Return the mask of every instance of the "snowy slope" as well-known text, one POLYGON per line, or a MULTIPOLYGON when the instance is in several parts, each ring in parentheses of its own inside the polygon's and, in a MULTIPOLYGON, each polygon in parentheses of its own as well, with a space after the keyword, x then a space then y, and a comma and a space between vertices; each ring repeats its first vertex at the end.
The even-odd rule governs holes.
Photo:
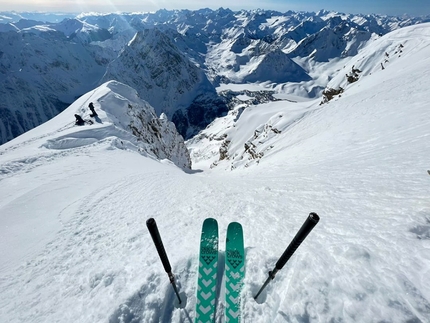
MULTIPOLYGON (((221 256, 224 252, 225 231, 229 222, 240 221, 244 228, 247 258, 245 287, 243 293, 243 317, 246 322, 430 322, 430 218, 428 160, 430 153, 429 129, 430 121, 428 78, 430 50, 430 25, 421 25, 390 34, 372 51, 383 53, 385 44, 405 43, 403 55, 386 68, 368 73, 346 88, 342 96, 322 105, 319 100, 296 102, 284 100, 261 105, 247 106, 247 97, 242 96, 244 103, 225 118, 218 119, 196 140, 188 142, 194 161, 194 171, 186 173, 171 164, 137 154, 135 149, 121 149, 117 139, 133 141, 122 132, 109 130, 103 139, 93 137, 106 124, 85 126, 77 137, 75 128, 66 128, 75 112, 85 108, 88 101, 96 101, 91 93, 76 102, 71 110, 0 147, 0 248, 2 261, 0 268, 0 317, 6 322, 191 322, 194 318, 199 233, 204 217, 215 217, 219 222, 221 256), (321 221, 256 302, 253 297, 311 210, 319 213, 321 221), (185 305, 179 309, 144 222, 152 216, 156 219, 185 305), (229 139, 228 158, 210 170, 210 165, 219 159, 219 149, 224 139, 229 139), (256 153, 265 152, 259 159, 250 159, 244 148, 246 142, 252 142, 256 153), (62 143, 53 150, 48 143, 62 143), (74 140, 61 141, 64 135, 74 140)), ((224 297, 218 299, 217 322, 222 321, 224 297)), ((123 99, 113 94, 102 103, 108 105, 123 99)), ((379 63, 380 55, 375 55, 368 66, 379 63)))
POLYGON ((147 102, 140 99, 136 91, 126 85, 114 81, 110 81, 84 95, 62 113, 39 127, 13 141, 2 146, 2 155, 4 155, 2 173, 6 177, 15 171, 25 171, 35 165, 39 165, 38 160, 48 159, 52 152, 68 152, 72 153, 74 148, 86 148, 102 143, 115 148, 134 151, 153 158, 170 160, 181 168, 191 168, 191 163, 188 151, 184 144, 183 138, 178 134, 174 125, 163 114, 158 118, 153 109, 147 102), (29 162, 27 160, 18 158, 14 152, 20 147, 31 143, 34 147, 37 157, 29 162), (79 114, 86 122, 83 126, 75 126, 75 114, 79 114), (92 101, 98 115, 94 118, 90 117, 91 112, 88 106, 92 101), (53 131, 52 127, 58 129, 53 131))
MULTIPOLYGON (((378 39, 373 43, 366 47, 357 55, 347 63, 339 73, 328 83, 327 87, 337 88, 341 86, 345 88, 349 85, 344 74, 350 75, 352 68, 360 69, 360 78, 386 70, 395 70, 404 69, 411 65, 416 65, 415 59, 426 60, 425 54, 425 50, 428 46, 428 39, 430 36, 428 32, 428 23, 401 29, 378 39), (415 35, 412 38, 411 34, 415 35)), ((382 78, 384 73, 380 73, 382 78)))

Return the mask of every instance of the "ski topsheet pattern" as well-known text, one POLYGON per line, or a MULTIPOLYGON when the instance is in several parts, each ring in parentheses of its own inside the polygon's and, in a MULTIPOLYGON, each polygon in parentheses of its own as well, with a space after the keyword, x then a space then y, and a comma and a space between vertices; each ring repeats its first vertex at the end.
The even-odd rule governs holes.
POLYGON ((227 231, 226 248, 225 275, 225 322, 230 323, 237 322, 241 322, 241 297, 240 299, 245 273, 245 256, 244 249, 243 230, 241 224, 233 222, 229 224, 227 231))
POLYGON ((218 224, 216 220, 212 218, 209 218, 204 221, 201 234, 199 262, 198 277, 196 301, 196 312, 195 323, 206 323, 215 321, 215 309, 217 281, 218 253, 218 224))

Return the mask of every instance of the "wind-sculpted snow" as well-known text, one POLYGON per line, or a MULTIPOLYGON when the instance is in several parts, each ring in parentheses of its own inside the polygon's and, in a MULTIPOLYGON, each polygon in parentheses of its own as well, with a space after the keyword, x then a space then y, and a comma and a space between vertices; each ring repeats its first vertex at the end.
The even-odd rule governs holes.
POLYGON ((135 90, 121 83, 112 81, 105 84, 110 91, 100 99, 100 105, 107 115, 112 120, 114 125, 127 132, 131 132, 137 139, 138 143, 134 144, 140 149, 160 159, 167 159, 171 161, 181 168, 191 168, 191 162, 188 151, 185 145, 183 137, 178 133, 174 124, 168 120, 165 114, 157 117, 153 108, 146 102, 141 100, 135 90), (105 108, 104 102, 108 102, 105 108))
POLYGON ((47 140, 42 146, 49 149, 68 149, 86 146, 99 141, 111 135, 117 137, 117 133, 120 131, 116 131, 115 126, 112 125, 107 127, 96 129, 88 129, 80 131, 75 132, 52 139, 47 140))

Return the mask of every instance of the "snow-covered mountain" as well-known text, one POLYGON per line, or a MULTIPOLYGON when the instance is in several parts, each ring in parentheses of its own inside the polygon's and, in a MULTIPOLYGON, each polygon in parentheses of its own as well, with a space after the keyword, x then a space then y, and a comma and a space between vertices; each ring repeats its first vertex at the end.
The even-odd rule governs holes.
POLYGON ((296 47, 290 54, 294 57, 311 57, 317 62, 327 62, 331 59, 355 56, 360 48, 365 45, 374 34, 367 31, 358 29, 357 26, 351 26, 350 23, 342 21, 336 21, 339 23, 333 27, 327 26, 312 35, 301 40, 296 47))
POLYGON ((150 103, 158 114, 165 113, 169 119, 174 121, 182 135, 189 138, 210 123, 216 117, 220 116, 228 111, 227 105, 218 98, 215 87, 208 80, 203 70, 194 65, 186 56, 181 53, 168 36, 156 29, 148 29, 137 32, 135 36, 119 55, 109 66, 102 80, 118 80, 131 86, 137 85, 139 95, 150 103))
POLYGON ((63 33, 70 40, 79 42, 84 43, 88 43, 100 41, 101 42, 108 40, 112 37, 111 33, 106 29, 91 25, 85 22, 81 21, 77 19, 64 19, 61 23, 51 24, 50 27, 54 29, 63 33))
POLYGON ((0 42, 7 45, 0 48, 0 95, 2 99, 0 103, 1 114, 0 135, 2 143, 9 140, 43 123, 55 116, 82 94, 95 88, 105 71, 104 61, 100 58, 106 55, 96 48, 90 48, 78 42, 71 42, 63 32, 54 30, 48 26, 36 26, 17 32, 10 32, 0 33, 0 42))
MULTIPOLYGON (((164 116, 157 117, 151 107, 129 86, 112 80, 84 95, 53 119, 0 146, 0 321, 13 323, 76 322, 192 322, 195 317, 198 246, 202 221, 209 216, 218 220, 220 239, 220 257, 216 322, 223 321, 225 304, 223 262, 225 255, 226 228, 230 222, 239 221, 244 229, 246 256, 246 274, 241 299, 242 321, 259 323, 304 322, 428 322, 430 315, 430 178, 428 174, 430 150, 429 70, 430 62, 430 24, 421 24, 396 30, 369 43, 349 60, 315 64, 314 70, 323 76, 328 65, 337 73, 326 83, 333 89, 343 88, 343 92, 322 105, 320 96, 311 100, 278 91, 262 91, 259 84, 223 84, 220 89, 228 100, 230 110, 226 116, 218 118, 196 137, 186 143, 191 153, 194 169, 185 171, 164 158, 177 158, 176 165, 186 166, 187 158, 182 142, 164 116), (253 298, 311 210, 320 214, 320 222, 257 300, 253 298), (156 219, 183 302, 179 306, 144 222, 152 217, 156 219), (92 125, 74 126, 72 119, 76 112, 89 120, 88 102, 93 102, 98 116, 92 125), (358 74, 354 82, 348 82, 346 75, 358 74)), ((304 59, 296 61, 304 66, 313 62, 304 59)))
POLYGON ((164 112, 176 125, 180 133, 188 138, 205 128, 215 118, 226 113, 226 101, 217 96, 214 88, 227 83, 264 83, 271 90, 312 98, 319 97, 336 71, 331 64, 327 66, 324 75, 320 76, 321 65, 341 57, 346 59, 357 54, 359 50, 385 33, 405 26, 425 22, 426 18, 389 17, 372 15, 353 15, 324 11, 315 13, 279 12, 266 10, 242 11, 236 12, 223 8, 216 10, 161 10, 154 13, 118 14, 82 14, 76 17, 61 15, 2 13, 0 27, 0 94, 3 99, 0 103, 0 144, 5 142, 52 118, 80 96, 114 77, 132 87, 160 113, 164 112), (145 55, 144 45, 152 50, 157 56, 145 55))
MULTIPOLYGON (((41 134, 28 140, 26 134, 20 137, 24 143, 38 141, 37 145, 40 150, 37 159, 44 160, 46 155, 50 155, 54 151, 72 151, 77 149, 83 153, 96 144, 101 144, 108 149, 122 149, 126 151, 132 151, 157 160, 168 160, 183 169, 191 169, 191 160, 183 138, 177 131, 173 123, 168 120, 164 113, 159 118, 152 107, 145 101, 141 99, 135 90, 124 84, 114 81, 109 81, 81 97, 59 115, 37 128, 36 134, 41 134), (78 126, 74 123, 76 113, 85 120, 85 125, 78 126), (92 112, 89 108, 90 101, 94 105, 97 116, 91 117, 92 112), (57 131, 50 131, 55 127, 57 131)), ((10 161, 3 165, 2 174, 8 176, 8 165, 17 165, 10 167, 15 170, 22 168, 27 169, 25 163, 10 161)), ((20 147, 12 145, 3 152, 12 151, 20 147)))
MULTIPOLYGON (((279 153, 275 147, 279 144, 284 145, 287 140, 295 145, 290 133, 294 132, 294 128, 303 123, 302 119, 308 115, 319 114, 326 104, 332 104, 331 100, 339 102, 337 106, 341 107, 344 97, 349 97, 355 93, 359 96, 368 91, 382 92, 374 96, 391 95, 395 96, 390 88, 381 88, 379 83, 390 83, 396 78, 405 79, 410 79, 409 72, 405 67, 425 66, 429 63, 429 59, 425 57, 429 44, 427 37, 430 25, 425 24, 414 27, 403 28, 379 38, 362 49, 359 54, 349 59, 329 81, 325 90, 334 93, 318 101, 319 105, 312 105, 306 100, 292 100, 287 96, 282 97, 277 95, 257 109, 254 99, 249 93, 238 92, 237 96, 240 100, 235 101, 234 106, 225 117, 219 118, 197 136, 188 141, 188 146, 191 152, 194 162, 201 163, 206 167, 220 167, 230 169, 257 164, 274 150, 279 153), (354 76, 354 82, 349 81, 350 76, 354 76)), ((421 103, 424 107, 427 90, 419 94, 421 103)), ((307 129, 308 135, 312 137, 313 129, 307 129)), ((332 69, 338 64, 334 60, 332 69)), ((323 66, 319 73, 324 74, 323 66)), ((376 103, 374 109, 379 109, 376 103)), ((427 75, 423 68, 423 75, 427 75)), ((405 103, 406 110, 409 104, 405 103)), ((339 115, 344 114, 339 111, 339 115)))
POLYGON ((65 19, 71 19, 75 17, 75 14, 65 13, 40 12, 8 12, 2 11, 0 14, 0 23, 15 23, 21 20, 33 20, 41 22, 50 22, 54 23, 63 21, 65 19))

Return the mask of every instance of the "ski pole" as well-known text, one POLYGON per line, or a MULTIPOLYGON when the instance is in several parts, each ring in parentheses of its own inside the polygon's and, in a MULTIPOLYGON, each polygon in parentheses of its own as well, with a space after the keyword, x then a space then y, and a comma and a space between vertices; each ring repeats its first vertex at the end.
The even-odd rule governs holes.
POLYGON ((170 282, 179 301, 179 304, 181 304, 181 300, 179 295, 174 276, 171 271, 171 266, 168 259, 165 249, 163 245, 159 231, 156 222, 154 218, 149 218, 146 222, 147 227, 151 235, 153 241, 165 270, 168 275, 170 282))
POLYGON ((283 268, 283 267, 311 231, 315 226, 318 222, 320 218, 317 214, 312 212, 308 217, 298 232, 284 252, 281 256, 276 263, 275 268, 271 271, 269 271, 269 276, 254 298, 256 300, 263 290, 268 285, 270 281, 274 279, 277 272, 283 268))

